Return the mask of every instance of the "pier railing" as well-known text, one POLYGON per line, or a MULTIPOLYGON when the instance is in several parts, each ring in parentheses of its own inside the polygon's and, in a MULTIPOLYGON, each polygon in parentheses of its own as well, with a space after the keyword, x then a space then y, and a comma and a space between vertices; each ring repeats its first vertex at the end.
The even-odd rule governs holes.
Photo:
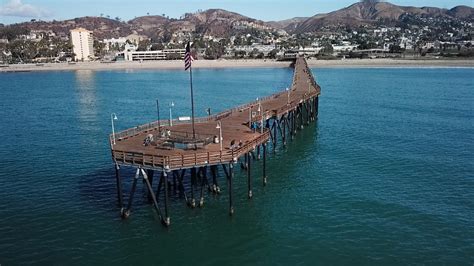
POLYGON ((117 163, 121 164, 154 168, 161 167, 167 169, 177 169, 205 165, 220 164, 230 162, 241 156, 242 154, 247 153, 253 150, 258 146, 268 141, 270 137, 270 131, 267 129, 256 138, 251 141, 245 143, 241 146, 236 148, 227 147, 225 150, 219 151, 206 151, 185 155, 159 155, 136 152, 132 152, 119 150, 112 150, 112 154, 113 158, 117 163))
MULTIPOLYGON (((281 91, 271 95, 260 98, 257 102, 256 100, 233 108, 210 116, 205 117, 195 118, 195 123, 205 123, 211 121, 217 121, 225 118, 231 115, 236 112, 239 112, 244 109, 247 109, 251 106, 256 106, 260 102, 279 97, 281 95, 286 93, 285 91, 281 91)), ((115 133, 115 137, 116 141, 118 141, 139 135, 139 134, 146 133, 150 131, 154 131, 159 129, 159 126, 164 127, 169 126, 170 122, 169 120, 159 120, 161 121, 156 121, 130 128, 120 132, 115 133)), ((174 119, 171 124, 175 125, 190 124, 192 121, 185 121, 174 119)), ((111 133, 109 136, 110 141, 112 142, 113 137, 111 133)))
MULTIPOLYGON (((211 116, 198 118, 194 119, 196 124, 201 123, 205 123, 211 121, 217 121, 225 118, 233 114, 232 113, 247 109, 251 106, 255 106, 259 103, 267 100, 277 98, 283 95, 286 95, 287 91, 282 91, 262 98, 258 101, 255 101, 235 107, 231 109, 221 112, 211 116)), ((140 134, 158 130, 160 125, 162 128, 169 125, 169 120, 161 120, 152 122, 122 131, 115 134, 115 138, 117 141, 128 138, 136 136, 140 134)), ((300 103, 290 102, 288 106, 284 106, 275 111, 278 111, 271 116, 275 116, 280 114, 291 110, 295 108, 300 103)), ((182 121, 177 119, 172 121, 172 125, 188 124, 192 123, 189 121, 182 121)), ((319 92, 313 90, 307 97, 312 97, 320 94, 319 92)), ((261 115, 258 115, 252 119, 253 122, 261 120, 261 115)), ((268 120, 270 112, 268 111, 263 114, 268 120)), ((112 133, 109 137, 111 143, 113 138, 112 133)))

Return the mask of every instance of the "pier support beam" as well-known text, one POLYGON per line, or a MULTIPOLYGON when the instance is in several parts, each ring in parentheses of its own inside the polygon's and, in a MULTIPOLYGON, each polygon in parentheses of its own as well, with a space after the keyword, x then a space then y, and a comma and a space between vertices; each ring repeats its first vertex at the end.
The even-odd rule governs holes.
POLYGON ((205 167, 202 167, 200 172, 201 182, 200 199, 199 203, 199 207, 203 207, 204 205, 204 187, 207 182, 207 166, 203 166, 205 167))
POLYGON ((288 115, 288 119, 287 123, 289 134, 292 141, 294 138, 294 132, 293 125, 294 111, 290 111, 288 115))
MULTIPOLYGON (((164 225, 168 226, 170 224, 167 224, 165 220, 164 220, 160 210, 159 207, 157 200, 154 193, 150 182, 149 183, 149 179, 145 170, 139 168, 138 171, 142 171, 141 172, 149 193, 151 196, 155 210, 160 219, 163 224, 164 225)), ((165 200, 166 202, 166 199, 165 200)))
POLYGON ((263 186, 266 186, 267 182, 266 169, 266 153, 267 155, 266 149, 267 144, 265 142, 263 145, 263 186))
POLYGON ((164 223, 167 227, 168 226, 170 225, 170 220, 168 202, 169 191, 168 186, 168 175, 165 169, 163 167, 163 173, 165 196, 164 202, 165 204, 165 214, 164 223))
POLYGON ((190 203, 185 190, 183 182, 184 176, 186 172, 186 169, 183 169, 180 173, 176 171, 176 175, 178 180, 178 184, 180 192, 180 193, 184 198, 187 206, 190 206, 190 203))
POLYGON ((232 185, 234 173, 234 162, 230 162, 229 165, 229 170, 227 171, 225 164, 222 165, 224 172, 227 178, 227 182, 229 194, 229 214, 231 217, 234 213, 233 200, 233 196, 232 185))
MULTIPOLYGON (((147 175, 148 179, 149 182, 151 186, 153 186, 153 182, 154 172, 153 170, 146 170, 147 175)), ((148 202, 151 203, 153 202, 152 197, 153 191, 148 191, 148 196, 147 194, 148 202)))
POLYGON ((300 109, 299 113, 300 125, 299 123, 300 129, 304 129, 303 118, 303 106, 301 103, 299 106, 299 111, 300 109))
POLYGON ((274 129, 273 137, 273 150, 275 153, 277 142, 277 126, 278 128, 277 118, 275 118, 273 124, 273 131, 274 129))
POLYGON ((314 105, 314 110, 316 113, 316 119, 318 118, 319 110, 319 97, 316 97, 316 103, 314 105))
POLYGON ((247 171, 248 190, 248 197, 250 200, 253 196, 252 189, 251 170, 251 164, 250 153, 247 153, 248 160, 247 171))
POLYGON ((229 176, 228 180, 229 192, 229 214, 232 216, 234 213, 233 201, 232 196, 233 196, 232 185, 234 173, 234 166, 232 161, 229 165, 229 176))
POLYGON ((307 105, 308 113, 307 120, 308 126, 312 120, 312 103, 310 98, 308 101, 307 99, 307 105))
POLYGON ((129 217, 130 215, 131 210, 133 201, 133 198, 135 193, 137 182, 140 174, 140 170, 138 167, 135 176, 133 180, 132 186, 129 197, 128 202, 127 208, 125 210, 121 211, 122 217, 123 218, 125 219, 129 217))
POLYGON ((297 110, 299 109, 294 109, 292 113, 293 113, 292 118, 293 123, 291 124, 293 124, 292 128, 293 132, 294 137, 295 136, 297 132, 297 113, 298 115, 297 110))
POLYGON ((122 213, 123 210, 123 202, 122 187, 122 183, 120 173, 120 166, 117 164, 115 164, 116 181, 117 191, 118 204, 122 213))
POLYGON ((211 171, 213 183, 212 188, 212 192, 218 194, 220 194, 220 187, 218 186, 217 177, 218 173, 218 169, 216 165, 212 165, 214 166, 211 166, 211 171))
POLYGON ((196 177, 196 168, 192 167, 194 168, 191 168, 191 199, 190 206, 191 208, 195 208, 196 205, 194 193, 195 186, 197 182, 196 177))

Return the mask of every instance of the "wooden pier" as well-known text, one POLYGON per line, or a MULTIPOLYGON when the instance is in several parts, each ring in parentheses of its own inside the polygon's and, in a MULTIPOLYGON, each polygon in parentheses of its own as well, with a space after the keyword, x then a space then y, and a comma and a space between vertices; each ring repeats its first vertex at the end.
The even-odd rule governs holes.
POLYGON ((303 57, 298 57, 294 63, 294 72, 292 86, 280 92, 247 104, 208 117, 195 119, 195 136, 190 121, 167 120, 157 121, 110 135, 110 142, 112 157, 116 167, 116 175, 118 198, 122 217, 126 218, 130 215, 138 178, 143 178, 148 190, 149 199, 164 225, 170 226, 168 203, 170 185, 181 194, 188 206, 193 208, 197 205, 195 199, 199 191, 199 207, 204 205, 204 187, 213 193, 220 193, 220 188, 217 182, 218 174, 218 167, 222 167, 227 180, 229 199, 229 214, 234 214, 232 199, 232 182, 235 164, 242 159, 242 166, 247 171, 248 185, 248 197, 252 198, 252 184, 251 169, 252 161, 261 159, 263 170, 262 183, 266 185, 266 158, 268 142, 275 149, 279 137, 283 145, 308 123, 317 119, 319 98, 321 91, 303 57), (120 168, 126 166, 136 168, 136 172, 128 198, 128 202, 124 205, 120 168), (183 180, 189 170, 190 176, 190 189, 185 189, 183 180), (153 176, 157 173, 161 173, 155 193, 153 189, 153 176), (164 213, 160 205, 164 205, 164 213), (210 182, 207 177, 213 177, 210 182))

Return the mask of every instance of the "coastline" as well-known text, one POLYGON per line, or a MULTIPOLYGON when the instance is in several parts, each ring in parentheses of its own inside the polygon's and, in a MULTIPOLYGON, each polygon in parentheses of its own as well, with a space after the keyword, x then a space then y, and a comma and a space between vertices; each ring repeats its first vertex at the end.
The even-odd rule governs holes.
MULTIPOLYGON (((357 59, 335 60, 324 60, 308 59, 309 66, 313 68, 474 68, 474 59, 357 59)), ((126 61, 122 62, 104 63, 98 62, 79 62, 74 64, 62 63, 46 63, 41 65, 31 64, 26 64, 10 65, 7 67, 0 67, 0 73, 17 72, 44 71, 64 71, 87 70, 113 70, 136 69, 159 69, 163 70, 170 69, 183 69, 183 63, 181 60, 165 61, 129 62, 126 61)), ((197 60, 193 62, 193 68, 265 68, 288 67, 290 62, 281 62, 274 60, 261 60, 249 59, 247 60, 197 60)))

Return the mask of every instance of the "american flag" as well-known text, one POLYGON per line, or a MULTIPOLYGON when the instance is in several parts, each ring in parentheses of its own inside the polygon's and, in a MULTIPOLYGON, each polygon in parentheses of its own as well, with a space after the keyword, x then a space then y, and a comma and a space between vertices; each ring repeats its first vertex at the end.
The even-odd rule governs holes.
POLYGON ((185 71, 191 68, 191 64, 194 59, 191 54, 190 43, 189 41, 186 46, 186 50, 184 58, 185 66, 185 71))

